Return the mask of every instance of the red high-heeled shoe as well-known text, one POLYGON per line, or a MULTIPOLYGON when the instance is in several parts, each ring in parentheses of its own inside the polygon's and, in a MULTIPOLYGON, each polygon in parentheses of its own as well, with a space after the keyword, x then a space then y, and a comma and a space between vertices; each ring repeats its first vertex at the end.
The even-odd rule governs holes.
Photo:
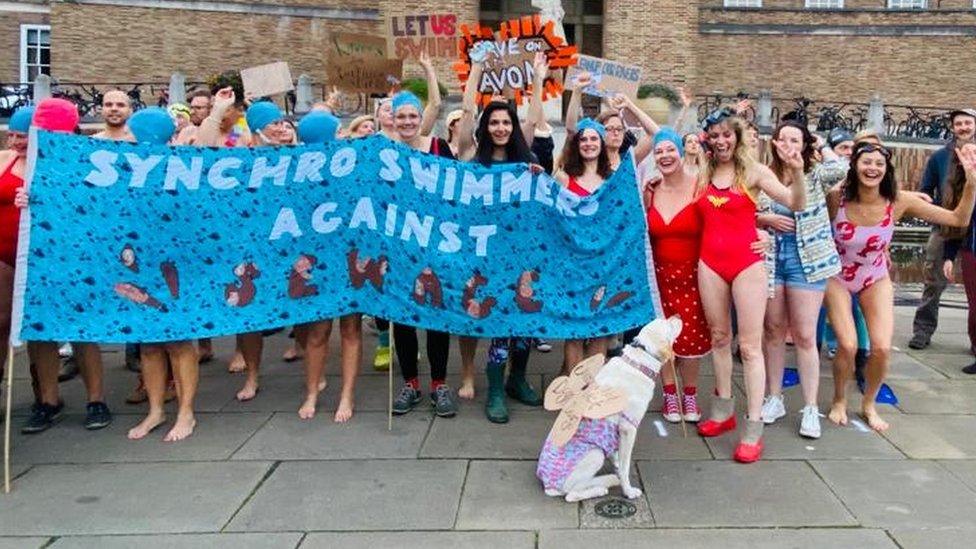
POLYGON ((762 438, 760 438, 756 444, 748 444, 741 442, 737 445, 733 454, 734 460, 740 463, 752 463, 760 460, 764 447, 762 438))
POLYGON ((698 424, 698 432, 700 436, 707 437, 713 437, 721 435, 729 431, 734 431, 737 427, 735 414, 722 421, 718 421, 711 419, 706 420, 698 424))

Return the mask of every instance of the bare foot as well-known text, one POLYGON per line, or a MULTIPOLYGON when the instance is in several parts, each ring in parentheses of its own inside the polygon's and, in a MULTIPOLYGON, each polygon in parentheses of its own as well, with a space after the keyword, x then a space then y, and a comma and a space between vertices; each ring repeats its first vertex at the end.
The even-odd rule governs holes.
POLYGON ((195 418, 191 413, 185 416, 179 414, 173 427, 162 440, 165 442, 177 442, 187 438, 192 434, 196 424, 195 418))
POLYGON ((206 351, 198 350, 198 364, 205 364, 210 362, 214 359, 214 355, 212 351, 206 351))
POLYGON ((257 382, 249 379, 245 381, 243 388, 236 394, 237 401, 244 402, 254 399, 260 389, 257 382))
POLYGON ((238 373, 242 372, 246 370, 246 363, 243 356, 240 352, 236 352, 233 358, 228 366, 228 372, 233 373, 238 373))
POLYGON ((862 406, 862 415, 870 428, 878 432, 886 431, 889 427, 888 423, 882 419, 873 405, 862 406))
POLYGON ((306 420, 314 418, 316 411, 317 394, 313 396, 307 396, 305 400, 299 409, 298 414, 301 420, 306 420))
POLYGON ((470 400, 475 397, 474 379, 463 379, 461 384, 457 392, 459 397, 465 399, 470 400))
POLYGON ((285 350, 282 357, 285 362, 292 362, 302 358, 302 353, 297 347, 293 346, 285 350))
POLYGON ((353 417, 353 400, 342 397, 334 417, 334 422, 339 423, 344 423, 353 417))
POLYGON ((128 431, 127 437, 131 440, 138 440, 143 438, 164 423, 165 423, 166 419, 165 415, 161 413, 157 414, 150 413, 144 420, 128 431))
POLYGON ((834 423, 838 425, 848 425, 848 420, 846 408, 846 401, 842 402, 834 402, 828 414, 828 418, 834 423))
POLYGON ((319 392, 323 391, 327 388, 328 384, 327 379, 324 374, 319 381, 317 387, 319 392))

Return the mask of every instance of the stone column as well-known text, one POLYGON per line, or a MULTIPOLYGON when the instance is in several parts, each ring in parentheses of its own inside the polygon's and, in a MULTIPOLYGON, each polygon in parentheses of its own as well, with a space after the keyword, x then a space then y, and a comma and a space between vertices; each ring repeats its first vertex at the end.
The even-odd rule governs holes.
MULTIPOLYGON (((554 21, 554 33, 565 40, 565 30, 562 23, 565 14, 561 0, 532 0, 532 6, 540 11, 542 21, 554 21)), ((545 117, 550 122, 562 122, 562 97, 557 97, 545 102, 543 106, 545 117)))

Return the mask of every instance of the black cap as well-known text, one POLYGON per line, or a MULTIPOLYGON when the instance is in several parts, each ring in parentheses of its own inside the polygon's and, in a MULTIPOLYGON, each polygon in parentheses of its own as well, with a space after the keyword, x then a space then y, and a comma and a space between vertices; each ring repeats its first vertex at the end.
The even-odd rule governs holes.
POLYGON ((854 141, 854 136, 849 131, 843 128, 834 128, 829 134, 827 139, 828 145, 832 148, 836 147, 839 144, 846 141, 854 141))

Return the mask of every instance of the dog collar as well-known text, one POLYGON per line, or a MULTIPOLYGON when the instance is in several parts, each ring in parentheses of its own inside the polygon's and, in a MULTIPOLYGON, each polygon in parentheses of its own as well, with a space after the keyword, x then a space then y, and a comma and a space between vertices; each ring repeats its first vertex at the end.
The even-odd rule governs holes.
POLYGON ((644 365, 639 363, 632 359, 625 353, 620 355, 624 362, 639 371, 647 377, 652 380, 656 379, 658 375, 654 370, 644 365))

